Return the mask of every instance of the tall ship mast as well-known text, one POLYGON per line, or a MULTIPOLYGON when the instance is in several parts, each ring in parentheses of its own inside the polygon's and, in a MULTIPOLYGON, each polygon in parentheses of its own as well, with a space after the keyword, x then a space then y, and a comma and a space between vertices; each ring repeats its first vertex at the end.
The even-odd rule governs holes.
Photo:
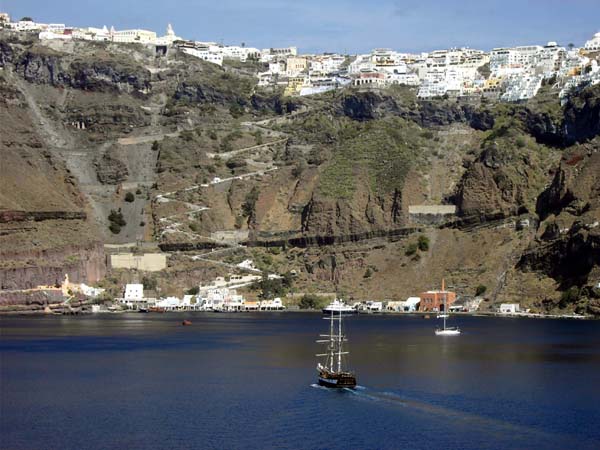
POLYGON ((342 331, 342 312, 341 309, 337 315, 333 311, 330 317, 324 319, 330 321, 329 334, 322 334, 317 342, 327 346, 326 353, 317 354, 316 356, 325 359, 317 364, 318 380, 319 385, 331 388, 348 388, 352 389, 356 387, 356 379, 355 374, 343 368, 343 356, 349 353, 343 350, 343 343, 348 341, 342 331))

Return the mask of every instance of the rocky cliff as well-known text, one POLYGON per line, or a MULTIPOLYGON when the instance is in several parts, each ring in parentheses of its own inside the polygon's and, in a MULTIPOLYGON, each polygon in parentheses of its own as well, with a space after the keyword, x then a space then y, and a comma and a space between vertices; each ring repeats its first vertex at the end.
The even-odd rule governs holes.
MULTIPOLYGON (((537 97, 523 104, 506 104, 489 101, 418 100, 412 88, 400 87, 378 90, 349 89, 295 100, 256 86, 255 63, 215 66, 172 49, 158 57, 151 48, 100 43, 66 42, 44 43, 0 33, 0 125, 3 160, 0 195, 0 280, 5 290, 57 282, 68 272, 74 281, 97 280, 105 275, 102 243, 156 242, 165 249, 192 253, 172 257, 168 273, 188 282, 193 274, 214 274, 207 262, 190 258, 210 247, 223 250, 220 269, 237 260, 227 250, 256 260, 266 271, 295 271, 299 289, 316 286, 329 293, 339 287, 359 295, 406 296, 434 286, 442 276, 463 295, 472 295, 473 287, 484 283, 489 289, 488 309, 499 300, 513 301, 520 286, 531 288, 523 302, 535 309, 596 311, 591 285, 600 279, 598 256, 598 185, 597 136, 600 131, 599 87, 583 89, 562 107, 552 86, 544 86, 537 97), (409 206, 455 205, 458 213, 428 227, 410 219, 409 206), (576 286, 577 300, 562 295, 576 286), (116 211, 122 216, 115 227, 116 211)), ((162 280, 172 288, 174 280, 162 280)))

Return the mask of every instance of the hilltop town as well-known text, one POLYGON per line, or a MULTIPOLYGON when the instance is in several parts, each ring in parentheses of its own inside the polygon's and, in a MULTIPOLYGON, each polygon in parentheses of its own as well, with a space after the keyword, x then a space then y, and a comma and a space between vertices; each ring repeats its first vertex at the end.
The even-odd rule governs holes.
POLYGON ((0 13, 0 143, 4 155, 0 192, 0 312, 73 310, 89 304, 133 308, 270 310, 303 306, 320 307, 336 295, 368 309, 413 309, 415 296, 435 292, 443 278, 458 299, 456 308, 567 314, 600 314, 600 71, 600 32, 581 45, 551 43, 484 50, 458 48, 415 54, 377 48, 367 54, 300 54, 296 47, 261 49, 185 39, 169 24, 164 35, 141 29, 120 30, 36 22, 27 16, 18 21, 0 13))
POLYGON ((130 44, 134 43, 155 46, 157 52, 166 52, 169 45, 179 49, 185 53, 222 67, 224 60, 253 61, 264 63, 267 70, 257 72, 258 86, 278 86, 284 88, 286 95, 310 95, 340 88, 347 85, 375 87, 402 85, 418 87, 418 97, 423 99, 441 97, 480 97, 513 102, 526 100, 535 97, 544 81, 550 80, 559 89, 559 98, 564 99, 574 90, 600 82, 600 70, 595 56, 600 50, 600 32, 594 35, 579 48, 572 43, 564 46, 552 41, 544 45, 528 45, 494 48, 490 51, 467 48, 453 48, 416 54, 384 49, 374 49, 368 54, 343 55, 332 53, 317 55, 299 55, 296 47, 259 49, 243 44, 239 46, 189 40, 176 35, 170 23, 164 36, 159 36, 154 31, 139 29, 116 30, 105 26, 101 28, 38 23, 27 17, 13 23, 6 13, 0 13, 0 26, 20 32, 37 33, 40 40, 76 40, 130 44))

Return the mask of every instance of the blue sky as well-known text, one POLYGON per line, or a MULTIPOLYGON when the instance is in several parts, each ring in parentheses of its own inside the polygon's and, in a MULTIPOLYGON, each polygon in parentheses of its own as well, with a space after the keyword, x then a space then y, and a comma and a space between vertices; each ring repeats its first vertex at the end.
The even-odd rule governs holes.
POLYGON ((581 45, 596 32, 600 31, 600 0, 505 0, 501 1, 447 0, 441 1, 423 0, 411 1, 389 0, 104 0, 0 0, 0 11, 5 11, 17 18, 28 15, 41 22, 62 23, 77 26, 113 26, 117 29, 137 27, 151 29, 163 34, 167 22, 171 22, 177 34, 185 38, 237 44, 244 42, 249 46, 261 47, 297 45, 302 53, 332 51, 353 53, 364 52, 377 47, 387 47, 402 51, 425 51, 456 46, 467 46, 486 50, 498 46, 543 44, 553 39, 563 45, 570 43, 581 45))

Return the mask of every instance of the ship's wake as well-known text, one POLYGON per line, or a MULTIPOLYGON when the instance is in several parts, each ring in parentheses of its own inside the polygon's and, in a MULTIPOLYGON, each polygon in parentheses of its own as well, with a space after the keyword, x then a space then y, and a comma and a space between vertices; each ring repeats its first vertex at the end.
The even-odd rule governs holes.
POLYGON ((347 393, 353 398, 359 400, 377 403, 394 408, 406 408, 418 412, 425 413, 429 416, 433 415, 442 416, 453 421, 456 424, 462 423, 469 426, 478 426, 497 430, 501 429, 505 432, 511 432, 534 436, 540 438, 552 439, 553 435, 549 433, 530 427, 525 426, 504 421, 499 419, 471 413, 443 406, 404 397, 395 392, 373 390, 363 386, 358 386, 354 389, 347 388, 339 389, 333 389, 321 386, 317 384, 311 384, 311 387, 326 391, 347 393))

